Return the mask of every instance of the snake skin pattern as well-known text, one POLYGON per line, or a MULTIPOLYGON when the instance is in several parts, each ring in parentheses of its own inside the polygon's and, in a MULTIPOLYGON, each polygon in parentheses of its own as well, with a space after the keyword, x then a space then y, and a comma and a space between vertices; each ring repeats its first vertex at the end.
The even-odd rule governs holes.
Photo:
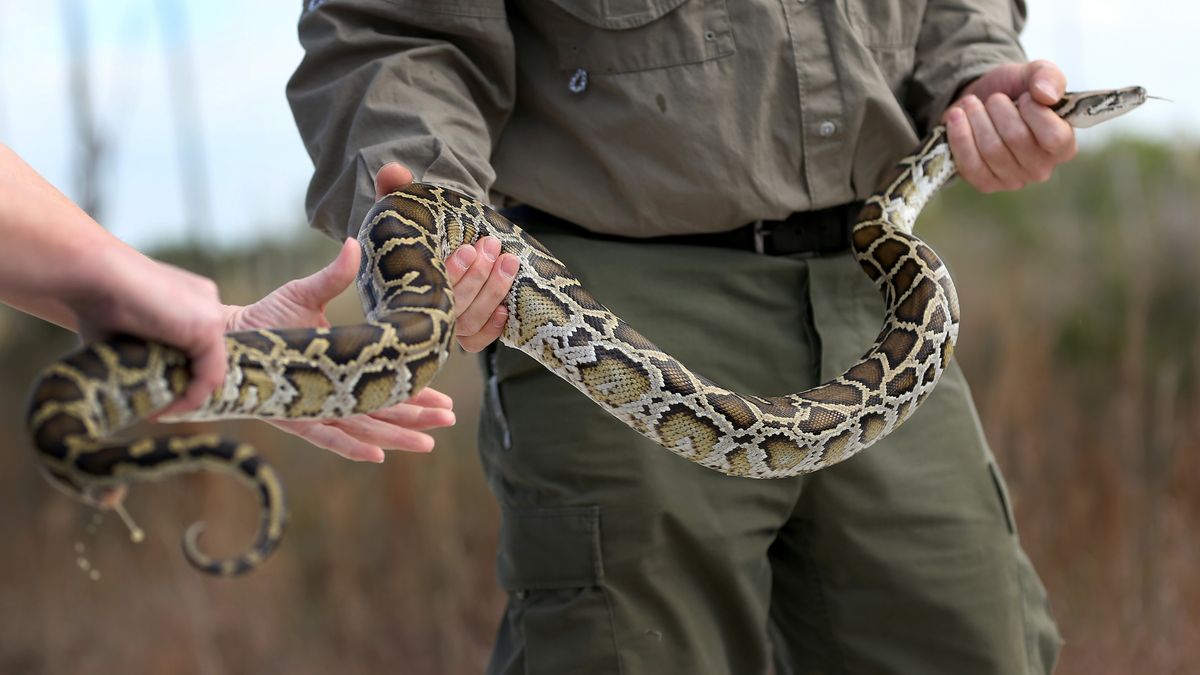
MULTIPOLYGON (((333 419, 363 413, 401 402, 430 382, 445 360, 453 337, 454 305, 443 262, 457 247, 491 234, 522 263, 506 302, 509 315, 502 342, 525 352, 635 430, 689 460, 733 476, 780 478, 811 472, 842 461, 874 443, 901 424, 933 390, 952 355, 959 324, 959 305, 949 271, 933 250, 912 234, 912 225, 925 203, 956 171, 941 126, 896 168, 895 174, 866 203, 852 232, 853 255, 882 292, 887 308, 881 333, 862 358, 842 375, 809 391, 770 398, 742 395, 723 388, 688 369, 601 305, 550 251, 493 210, 446 187, 415 183, 380 200, 365 220, 358 237, 363 252, 358 282, 367 322, 338 328, 239 331, 226 336, 230 367, 225 381, 203 408, 170 421, 237 418, 333 419)), ((184 556, 200 571, 219 576, 239 575, 259 565, 279 544, 286 522, 284 495, 277 473, 250 447, 209 434, 116 440, 117 433, 173 401, 189 383, 189 360, 174 348, 124 335, 85 347, 46 368, 33 389, 27 425, 49 482, 96 508, 111 508, 123 498, 126 485, 185 471, 210 470, 232 473, 258 491, 263 517, 254 542, 240 556, 215 560, 197 545, 203 523, 191 525, 184 539, 184 556)), ((1075 126, 1088 126, 1138 106, 1146 97, 1141 88, 1068 94, 1055 109, 1075 126)))

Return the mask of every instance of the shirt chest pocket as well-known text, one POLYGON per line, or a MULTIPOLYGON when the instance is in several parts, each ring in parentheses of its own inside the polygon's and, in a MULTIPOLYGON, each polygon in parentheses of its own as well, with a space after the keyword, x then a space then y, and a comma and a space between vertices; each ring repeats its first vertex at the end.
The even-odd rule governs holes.
POLYGON ((884 50, 913 48, 917 43, 926 7, 926 0, 843 0, 848 20, 865 47, 884 50))
POLYGON ((532 0, 525 5, 527 18, 556 50, 558 68, 565 70, 582 69, 592 74, 614 74, 636 72, 702 62, 732 54, 734 46, 725 0, 532 0))

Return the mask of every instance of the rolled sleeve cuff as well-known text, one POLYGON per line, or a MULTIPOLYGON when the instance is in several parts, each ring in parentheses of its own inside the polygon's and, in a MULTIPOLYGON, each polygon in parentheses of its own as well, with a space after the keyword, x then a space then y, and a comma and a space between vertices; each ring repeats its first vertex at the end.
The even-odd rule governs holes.
POLYGON ((954 101, 965 86, 997 66, 1009 63, 1021 63, 1027 60, 1014 29, 981 20, 971 21, 944 43, 929 51, 918 55, 918 62, 914 78, 914 120, 922 132, 926 132, 938 123, 945 109, 954 101))
MULTIPOLYGON (((383 144, 362 148, 332 184, 319 195, 308 194, 307 202, 310 206, 309 216, 312 227, 337 239, 357 236, 366 216, 377 200, 374 181, 376 173, 387 163, 396 162, 403 164, 413 172, 415 181, 434 183, 452 188, 486 203, 487 186, 494 180, 494 176, 485 176, 483 185, 439 139, 428 137, 421 142, 429 147, 419 150, 413 146, 413 139, 399 147, 395 144, 383 144), (434 157, 427 166, 412 165, 411 157, 434 157)), ((315 182, 310 185, 310 191, 316 187, 315 182)), ((490 169, 483 167, 485 173, 490 169)))

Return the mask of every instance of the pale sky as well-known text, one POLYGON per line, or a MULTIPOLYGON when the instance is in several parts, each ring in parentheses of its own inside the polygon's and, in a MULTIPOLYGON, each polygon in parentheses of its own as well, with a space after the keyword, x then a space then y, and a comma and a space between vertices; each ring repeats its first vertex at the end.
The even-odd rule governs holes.
MULTIPOLYGON (((70 196, 77 197, 70 163, 75 142, 68 100, 64 7, 81 6, 88 20, 96 116, 112 142, 104 182, 108 196, 104 223, 120 237, 141 249, 182 239, 188 202, 179 170, 164 61, 164 42, 158 9, 177 0, 0 0, 0 138, 70 196)), ((191 52, 196 69, 200 127, 212 196, 212 222, 200 233, 204 241, 221 246, 236 246, 273 236, 319 236, 303 229, 303 195, 312 166, 297 136, 284 95, 284 84, 301 57, 295 30, 302 0, 182 0, 190 24, 191 52)), ((1200 4, 1181 0, 1147 0, 1139 4, 1109 0, 1028 0, 1029 18, 1023 38, 1029 57, 1055 60, 1069 76, 1072 90, 1139 84, 1174 103, 1153 102, 1125 118, 1080 133, 1084 146, 1117 133, 1200 139, 1200 90, 1195 85, 1200 66, 1194 27, 1200 24, 1200 4)))

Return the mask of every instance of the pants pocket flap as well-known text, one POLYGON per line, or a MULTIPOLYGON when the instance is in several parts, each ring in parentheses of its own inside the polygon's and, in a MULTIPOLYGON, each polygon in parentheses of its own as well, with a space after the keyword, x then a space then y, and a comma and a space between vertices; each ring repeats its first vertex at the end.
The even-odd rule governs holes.
POLYGON ((603 578, 600 550, 600 506, 537 508, 518 508, 505 506, 502 520, 498 563, 498 575, 501 586, 508 591, 556 589, 599 586, 603 578))

